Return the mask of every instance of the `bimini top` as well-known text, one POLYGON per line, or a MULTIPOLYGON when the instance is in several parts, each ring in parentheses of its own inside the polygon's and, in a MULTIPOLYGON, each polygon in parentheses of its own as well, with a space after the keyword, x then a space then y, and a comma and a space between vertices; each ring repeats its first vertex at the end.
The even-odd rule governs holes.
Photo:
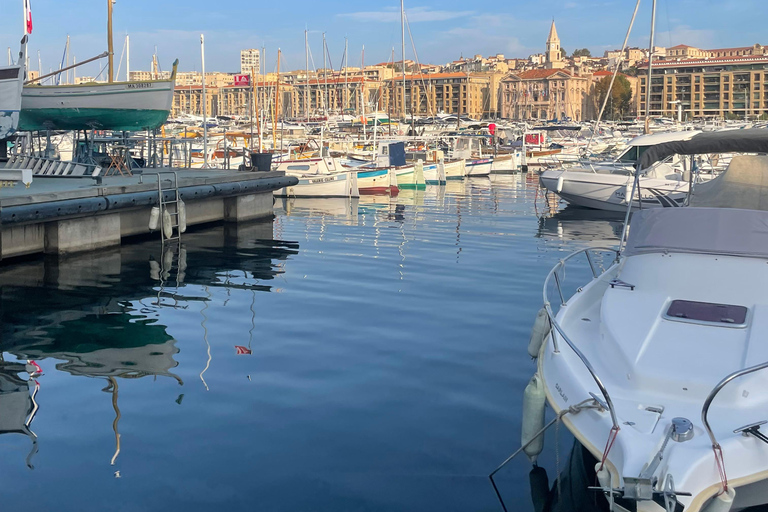
POLYGON ((676 154, 681 155, 691 155, 721 153, 768 153, 768 129, 744 129, 742 130, 728 130, 700 133, 687 140, 681 140, 662 143, 649 148, 642 154, 639 164, 639 169, 646 169, 656 162, 661 161, 668 157, 676 154))
POLYGON ((690 207, 686 208, 660 208, 641 210, 633 214, 624 255, 629 256, 652 253, 682 253, 711 254, 763 258, 768 258, 768 211, 750 210, 727 208, 707 208, 690 207))

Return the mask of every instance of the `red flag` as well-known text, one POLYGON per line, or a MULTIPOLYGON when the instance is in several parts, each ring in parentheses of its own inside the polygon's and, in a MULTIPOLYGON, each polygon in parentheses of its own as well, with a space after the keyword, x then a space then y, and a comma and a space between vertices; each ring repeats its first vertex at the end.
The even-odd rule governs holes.
POLYGON ((33 29, 30 0, 24 0, 24 14, 25 34, 31 34, 33 29))
POLYGON ((252 354, 252 350, 244 346, 239 346, 235 345, 236 353, 236 355, 247 355, 252 354))

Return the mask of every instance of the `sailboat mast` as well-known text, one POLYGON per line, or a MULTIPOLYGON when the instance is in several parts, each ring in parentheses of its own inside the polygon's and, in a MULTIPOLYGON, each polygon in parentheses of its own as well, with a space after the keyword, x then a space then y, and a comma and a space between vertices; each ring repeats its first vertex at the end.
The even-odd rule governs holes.
POLYGON ((344 97, 344 109, 342 113, 342 120, 344 120, 345 112, 349 107, 349 99, 348 76, 348 40, 345 36, 344 66, 344 78, 345 82, 344 97))
POLYGON ((323 103, 325 112, 325 116, 328 117, 328 104, 327 106, 328 98, 327 67, 326 57, 327 55, 326 46, 326 37, 324 32, 323 34, 323 66, 324 82, 323 103))
POLYGON ((651 110, 651 88, 652 66, 654 46, 655 27, 656 7, 656 0, 652 0, 652 12, 649 51, 648 70, 646 88, 646 131, 647 131, 651 110))
POLYGON ((113 43, 113 31, 112 26, 113 6, 114 0, 107 0, 108 6, 107 35, 108 41, 108 82, 111 83, 114 81, 114 65, 113 58, 114 54, 113 43))
POLYGON ((208 144, 207 121, 207 112, 206 89, 205 59, 204 40, 204 36, 202 33, 200 37, 201 45, 201 56, 202 78, 202 86, 201 90, 202 96, 203 130, 204 136, 203 144, 204 162, 203 167, 208 169, 208 144))
POLYGON ((126 34, 125 45, 126 43, 126 81, 130 81, 130 41, 129 36, 130 35, 126 34))
MULTIPOLYGON (((66 68, 70 66, 70 37, 68 33, 67 35, 66 48, 66 56, 65 60, 66 64, 66 68)), ((67 84, 70 84, 70 73, 71 72, 67 71, 66 76, 66 80, 67 84)))
POLYGON ((279 96, 280 74, 280 63, 281 51, 278 47, 277 64, 277 75, 275 89, 274 111, 275 111, 273 123, 273 152, 276 147, 276 126, 278 121, 279 111, 279 96))
POLYGON ((402 117, 405 122, 406 118, 406 81, 405 58, 405 29, 404 6, 404 0, 401 0, 401 35, 402 39, 401 43, 402 69, 402 87, 403 85, 402 94, 402 117))
POLYGON ((306 118, 306 121, 308 124, 310 119, 309 114, 309 102, 310 94, 309 90, 310 88, 309 65, 308 32, 305 28, 305 65, 306 83, 306 87, 304 97, 304 102, 306 118))

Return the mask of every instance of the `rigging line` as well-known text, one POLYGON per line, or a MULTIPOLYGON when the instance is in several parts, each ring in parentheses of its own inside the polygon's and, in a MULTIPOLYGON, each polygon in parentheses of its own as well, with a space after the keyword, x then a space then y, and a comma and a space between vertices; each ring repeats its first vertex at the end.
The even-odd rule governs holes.
MULTIPOLYGON (((126 46, 127 41, 124 40, 123 48, 122 49, 120 59, 118 62, 118 66, 117 71, 115 74, 115 77, 119 77, 119 75, 121 68, 122 63, 124 54, 125 54, 126 46)), ((128 77, 126 77, 126 82, 128 79, 128 77)))
MULTIPOLYGON (((611 81, 593 130, 587 145, 584 150, 585 154, 587 153, 595 135, 599 128, 600 121, 603 115, 613 88, 614 82, 624 59, 624 55, 635 19, 638 11, 641 0, 637 0, 629 26, 622 46, 621 51, 616 63, 616 68, 612 76, 611 81)), ((650 97, 650 82, 647 85, 647 96, 650 97)), ((649 55, 649 59, 652 59, 652 55, 649 55)), ((648 100, 646 103, 649 104, 648 100)))
MULTIPOLYGON (((409 21, 406 13, 404 13, 405 22, 408 30, 409 36, 411 42, 415 60, 418 68, 418 72, 423 86, 425 91, 425 96, 427 111, 427 115, 430 115, 430 103, 428 95, 428 89, 426 84, 424 80, 424 75, 422 71, 417 51, 415 47, 415 43, 412 34, 409 21)), ((420 111, 421 97, 419 100, 417 107, 420 111)), ((433 119, 436 116, 432 115, 433 119)))

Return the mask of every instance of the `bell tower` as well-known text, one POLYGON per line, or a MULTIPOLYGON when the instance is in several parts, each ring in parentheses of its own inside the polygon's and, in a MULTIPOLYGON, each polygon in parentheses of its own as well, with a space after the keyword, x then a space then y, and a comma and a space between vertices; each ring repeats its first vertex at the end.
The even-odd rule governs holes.
POLYGON ((563 61, 561 53, 560 42, 557 32, 554 19, 553 19, 548 37, 546 42, 545 63, 546 67, 550 69, 555 69, 564 68, 565 64, 563 61))

